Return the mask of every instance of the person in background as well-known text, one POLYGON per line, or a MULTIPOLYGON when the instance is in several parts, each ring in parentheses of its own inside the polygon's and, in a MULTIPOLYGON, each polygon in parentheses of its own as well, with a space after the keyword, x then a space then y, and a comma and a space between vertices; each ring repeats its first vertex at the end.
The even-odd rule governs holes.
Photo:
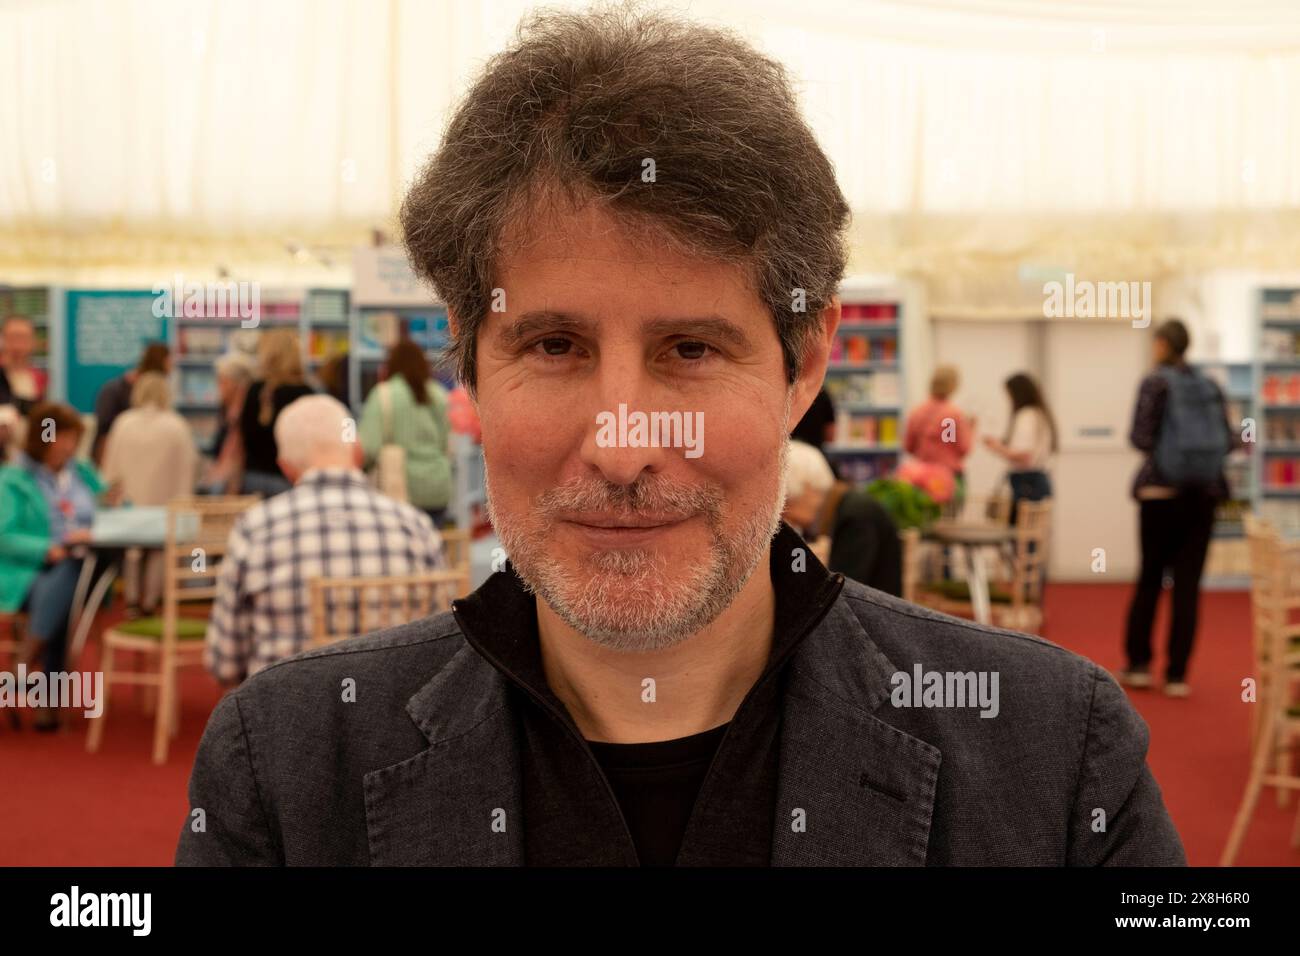
POLYGON ((448 392, 431 376, 428 362, 421 348, 410 340, 401 340, 390 350, 387 361, 388 378, 371 390, 365 404, 358 429, 367 467, 375 462, 383 445, 394 444, 404 449, 408 502, 427 513, 438 528, 443 526, 451 492, 451 472, 449 446, 448 392))
POLYGON ((811 446, 824 453, 824 445, 833 443, 835 438, 836 414, 832 400, 823 385, 810 407, 790 434, 792 440, 799 441, 811 446))
MULTIPOLYGON (((46 674, 63 671, 69 618, 86 546, 90 541, 96 501, 106 486, 91 464, 74 458, 84 429, 79 412, 66 405, 42 402, 33 407, 26 422, 25 445, 16 462, 0 468, 0 611, 27 613, 27 633, 35 642, 46 674)), ((47 709, 38 716, 36 727, 45 730, 57 728, 57 710, 47 709)))
POLYGON ((317 373, 318 382, 327 393, 346 406, 350 403, 350 388, 349 383, 350 361, 348 351, 333 355, 322 364, 317 373))
POLYGON ((31 366, 30 361, 36 342, 35 330, 31 320, 24 316, 14 315, 5 318, 0 328, 0 463, 8 459, 11 444, 14 452, 24 442, 23 423, 32 406, 43 399, 47 385, 46 372, 31 366))
POLYGON ((102 464, 106 440, 117 417, 131 408, 132 391, 137 377, 148 372, 170 373, 170 352, 166 343, 156 342, 146 346, 137 367, 107 382, 101 388, 95 401, 96 432, 92 455, 95 465, 102 464))
POLYGON ((902 595, 902 547, 896 526, 884 507, 862 487, 851 488, 834 498, 837 486, 829 464, 822 452, 804 442, 790 441, 785 478, 784 520, 802 533, 816 526, 816 532, 829 534, 831 542, 828 569, 894 596, 902 595), (824 522, 818 523, 824 512, 828 512, 824 522))
POLYGON ((292 402, 277 417, 275 429, 281 467, 294 483, 292 490, 264 501, 240 516, 229 537, 226 557, 218 574, 217 594, 205 640, 205 665, 221 683, 237 683, 275 662, 303 650, 311 636, 309 581, 321 577, 384 577, 421 574, 445 568, 441 538, 427 516, 410 505, 393 500, 371 488, 360 468, 362 454, 359 442, 345 440, 350 411, 331 396, 311 395, 292 402), (292 573, 272 573, 278 569, 292 569, 292 573))
MULTIPOLYGON (((137 377, 132 389, 132 408, 117 417, 108 435, 104 454, 103 477, 110 485, 119 487, 124 504, 140 506, 163 506, 174 498, 193 493, 199 462, 198 450, 189 423, 171 407, 171 395, 167 377, 160 372, 144 372, 137 377)), ((163 570, 162 551, 153 550, 144 555, 137 548, 127 551, 125 582, 128 618, 154 614, 161 598, 163 570)))
POLYGON ((200 490, 207 494, 232 494, 238 492, 244 467, 244 455, 240 422, 247 392, 253 377, 254 362, 241 352, 232 351, 217 359, 215 367, 219 404, 219 425, 208 453, 212 459, 200 482, 200 490))
POLYGON ((904 451, 922 462, 946 468, 952 475, 955 483, 953 505, 958 511, 965 494, 964 461, 971 449, 974 420, 967 417, 950 399, 960 382, 958 370, 949 364, 937 368, 931 378, 930 397, 914 409, 907 419, 904 437, 904 451))
POLYGON ((1154 333, 1153 349, 1156 368, 1140 384, 1130 435, 1132 445, 1147 455, 1133 482, 1132 494, 1139 504, 1141 568, 1127 618, 1125 646, 1127 665, 1118 675, 1121 682, 1135 688, 1151 687, 1152 633, 1155 612, 1167 568, 1174 579, 1164 690, 1171 697, 1187 697, 1190 692, 1186 677, 1197 625, 1200 583, 1218 504, 1230 494, 1222 465, 1228 451, 1241 444, 1227 417, 1226 401, 1218 384, 1192 369, 1184 359, 1191 340, 1183 322, 1173 318, 1161 324, 1154 333))
POLYGON ((314 392, 305 381, 298 336, 290 329, 276 329, 263 334, 258 345, 258 361, 260 377, 249 386, 240 416, 240 428, 245 468, 241 483, 241 493, 269 496, 284 492, 291 487, 291 481, 281 471, 277 463, 279 455, 276 439, 275 423, 282 410, 294 401, 314 392))
POLYGON ((984 436, 984 444, 1007 462, 1012 495, 1010 520, 1014 525, 1020 500, 1039 501, 1052 496, 1052 487, 1048 471, 1051 456, 1057 451, 1058 441, 1055 421, 1047 406, 1038 383, 1026 373, 1016 373, 1006 380, 1005 387, 1012 403, 1012 414, 1005 438, 1001 440, 991 435, 984 436))

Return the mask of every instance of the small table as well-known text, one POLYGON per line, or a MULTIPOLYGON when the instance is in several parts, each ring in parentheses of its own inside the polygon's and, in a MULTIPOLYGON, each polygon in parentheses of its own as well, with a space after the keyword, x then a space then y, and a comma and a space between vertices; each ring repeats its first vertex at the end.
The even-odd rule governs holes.
POLYGON ((948 520, 939 520, 924 531, 923 537, 949 547, 959 549, 965 554, 968 567, 967 581, 970 592, 972 607, 977 622, 988 625, 991 621, 991 612, 988 575, 984 559, 984 549, 999 547, 1014 540, 1015 528, 988 523, 966 523, 948 520))

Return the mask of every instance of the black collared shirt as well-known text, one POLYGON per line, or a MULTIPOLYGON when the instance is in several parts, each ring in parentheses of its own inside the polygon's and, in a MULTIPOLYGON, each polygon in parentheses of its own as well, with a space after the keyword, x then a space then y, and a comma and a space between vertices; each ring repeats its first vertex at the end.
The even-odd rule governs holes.
MULTIPOLYGON (((452 605, 468 643, 508 679, 520 753, 525 860, 529 866, 636 866, 642 862, 619 790, 631 784, 616 771, 614 785, 565 708, 547 685, 540 654, 535 600, 511 568, 494 575, 472 595, 452 605)), ((717 866, 765 866, 770 864, 785 667, 797 645, 828 612, 843 585, 843 576, 829 574, 795 532, 783 524, 770 549, 769 570, 775 593, 773 641, 768 665, 725 728, 695 797, 676 855, 676 865, 717 866)), ((640 842, 648 856, 662 857, 664 836, 639 825, 640 842)), ((633 819, 645 820, 646 806, 625 804, 633 819)))

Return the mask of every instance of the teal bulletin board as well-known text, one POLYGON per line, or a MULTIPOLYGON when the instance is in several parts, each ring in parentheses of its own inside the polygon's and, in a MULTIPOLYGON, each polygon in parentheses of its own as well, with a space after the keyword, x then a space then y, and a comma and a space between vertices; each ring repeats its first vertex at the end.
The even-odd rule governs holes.
POLYGON ((168 318, 155 316, 152 310, 157 297, 150 291, 71 291, 66 292, 66 377, 68 402, 83 413, 93 412, 96 395, 105 383, 135 367, 145 346, 154 341, 168 342, 168 318))

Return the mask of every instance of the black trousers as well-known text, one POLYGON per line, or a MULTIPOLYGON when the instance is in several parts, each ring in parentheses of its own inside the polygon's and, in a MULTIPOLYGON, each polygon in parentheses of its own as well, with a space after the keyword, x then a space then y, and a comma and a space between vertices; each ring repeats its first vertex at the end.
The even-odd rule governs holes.
POLYGON ((1140 501, 1141 571, 1128 615, 1126 645, 1129 669, 1148 669, 1152 658, 1152 626, 1166 568, 1173 576, 1172 608, 1166 674, 1167 681, 1181 681, 1185 678, 1197 627, 1200 582, 1215 519, 1216 503, 1212 497, 1199 492, 1185 492, 1175 498, 1140 501))

